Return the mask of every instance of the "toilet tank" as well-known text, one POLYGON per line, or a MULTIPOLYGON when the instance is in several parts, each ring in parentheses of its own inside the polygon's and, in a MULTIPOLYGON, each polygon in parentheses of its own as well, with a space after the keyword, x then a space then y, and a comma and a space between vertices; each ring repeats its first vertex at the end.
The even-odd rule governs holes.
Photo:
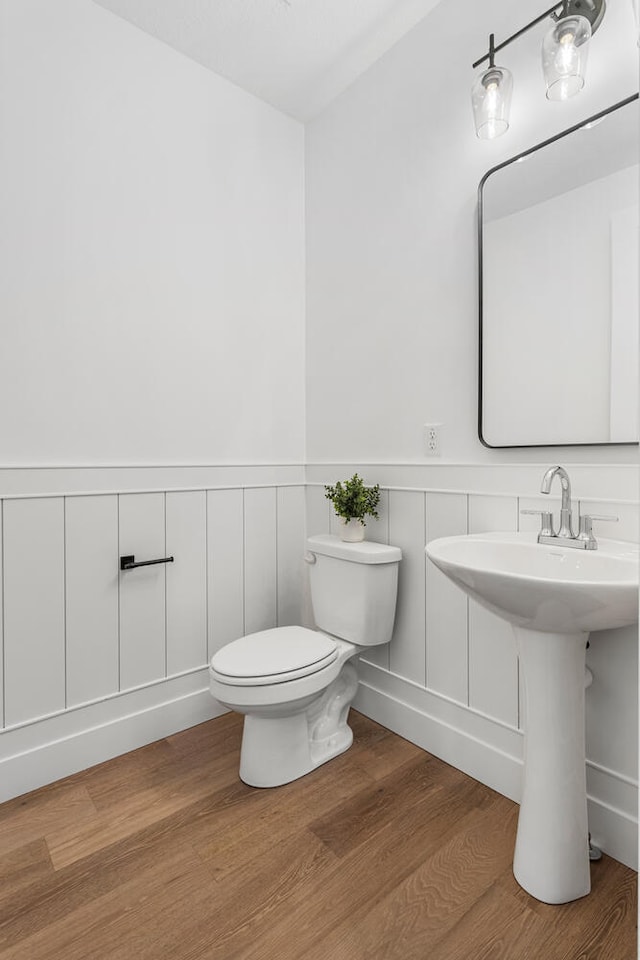
POLYGON ((391 639, 396 609, 398 566, 401 559, 401 549, 376 542, 344 542, 334 535, 317 535, 307 539, 307 560, 309 564, 311 597, 316 626, 329 634, 363 646, 384 644, 391 639))

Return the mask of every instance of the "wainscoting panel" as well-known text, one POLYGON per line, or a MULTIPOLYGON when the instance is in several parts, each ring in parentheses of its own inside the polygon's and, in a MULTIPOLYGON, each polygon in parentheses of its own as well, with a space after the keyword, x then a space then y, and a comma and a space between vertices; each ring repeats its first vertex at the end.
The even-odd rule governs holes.
POLYGON ((330 502, 326 499, 323 485, 311 485, 306 487, 306 537, 321 534, 325 534, 330 532, 330 517, 332 512, 330 502))
MULTIPOLYGON (((0 651, 2 654, 0 657, 0 733, 4 726, 5 720, 4 687, 5 687, 4 676, 4 615, 0 616, 0 651)), ((4 578, 3 573, 3 549, 1 549, 3 541, 2 535, 3 527, 4 502, 0 501, 0 611, 4 610, 3 609, 4 578)))
MULTIPOLYGON (((165 589, 166 584, 166 564, 160 564, 120 572, 120 689, 127 689, 162 678, 166 675, 165 589)), ((134 555, 137 561, 166 557, 165 528, 165 495, 160 493, 122 495, 119 499, 119 555, 134 555)))
POLYGON ((67 706, 73 706, 116 693, 119 688, 118 584, 119 574, 118 551, 118 498, 114 495, 71 497, 65 499, 66 629, 67 706))
MULTIPOLYGON (((473 600, 469 600, 469 706, 481 713, 491 716, 510 726, 518 728, 519 714, 518 659, 513 630, 509 624, 483 608, 473 600)), ((469 533, 481 533, 489 531, 516 531, 518 522, 518 504, 516 498, 471 495, 469 499, 469 533)))
POLYGON ((590 635, 586 658, 587 665, 593 676, 593 681, 585 692, 586 732, 589 759, 602 766, 616 771, 634 781, 638 780, 638 751, 630 749, 638 723, 638 629, 636 625, 615 630, 594 632, 590 635))
POLYGON ((473 600, 469 598, 469 707, 517 729, 519 722, 519 702, 518 661, 515 637, 510 625, 482 607, 473 600))
MULTIPOLYGON (((468 606, 466 596, 428 559, 426 565, 426 640, 427 644, 426 667, 427 686, 442 695, 466 705, 468 701, 468 606)), ((442 537, 467 534, 467 497, 461 494, 435 493, 428 492, 426 498, 426 542, 442 537)))
POLYGON ((2 800, 225 711, 209 694, 207 664, 210 653, 247 632, 286 623, 300 623, 304 590, 304 543, 305 487, 299 482, 277 486, 103 493, 6 499, 1 503, 0 518, 5 520, 1 559, 3 613, 0 622, 7 627, 0 662, 0 688, 7 696, 0 739, 0 796, 2 800), (174 563, 119 571, 119 556, 130 554, 140 561, 174 555, 174 563))
POLYGON ((245 521, 244 539, 245 549, 245 633, 247 634, 277 626, 277 543, 276 492, 275 488, 245 489, 244 499, 245 521))
POLYGON ((472 534, 496 531, 516 531, 518 527, 518 500, 514 497, 488 496, 470 495, 468 499, 468 532, 472 534))
POLYGON ((241 489, 207 491, 208 621, 208 659, 223 645, 244 635, 244 495, 241 489))
POLYGON ((278 626, 301 624, 301 599, 303 591, 304 542, 301 534, 304 529, 304 487, 278 487, 277 494, 277 622, 278 626))
POLYGON ((64 654, 64 499, 56 498, 8 501, 4 505, 4 648, 5 670, 5 723, 8 727, 64 708, 66 700, 64 654))
MULTIPOLYGON (((383 489, 380 493, 380 500, 377 508, 378 518, 369 517, 366 524, 365 539, 373 542, 390 543, 389 536, 389 526, 390 492, 383 489)), ((368 647, 361 656, 364 661, 380 666, 386 669, 390 669, 390 644, 381 645, 368 647)), ((335 535, 339 535, 339 528, 337 518, 330 503, 331 532, 335 535)))
POLYGON ((166 566, 166 590, 167 672, 168 676, 201 666, 207 661, 207 584, 206 493, 202 491, 188 492, 167 492, 166 497, 166 550, 168 556, 174 556, 174 562, 166 566))
POLYGON ((390 668, 394 673, 424 686, 426 681, 425 602, 425 494, 421 492, 390 491, 388 505, 389 531, 389 541, 402 549, 401 576, 399 580, 398 599, 393 643, 389 645, 390 668))
POLYGON ((617 517, 615 521, 593 520, 593 532, 597 539, 613 539, 637 543, 639 534, 638 517, 638 504, 626 503, 616 503, 612 502, 579 500, 579 512, 583 515, 593 515, 617 517))

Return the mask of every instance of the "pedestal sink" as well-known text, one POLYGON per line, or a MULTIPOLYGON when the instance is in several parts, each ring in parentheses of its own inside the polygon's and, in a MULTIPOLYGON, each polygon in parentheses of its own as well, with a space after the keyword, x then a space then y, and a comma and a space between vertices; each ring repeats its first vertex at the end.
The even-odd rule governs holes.
POLYGON ((586 642, 591 631, 627 626, 638 620, 638 548, 632 544, 600 539, 598 549, 587 551, 536 543, 535 533, 491 533, 438 539, 428 544, 426 554, 446 575, 477 602, 514 626, 524 682, 526 703, 524 775, 513 868, 516 881, 535 898, 548 903, 565 903, 590 893, 590 883, 585 765, 584 690, 586 642))

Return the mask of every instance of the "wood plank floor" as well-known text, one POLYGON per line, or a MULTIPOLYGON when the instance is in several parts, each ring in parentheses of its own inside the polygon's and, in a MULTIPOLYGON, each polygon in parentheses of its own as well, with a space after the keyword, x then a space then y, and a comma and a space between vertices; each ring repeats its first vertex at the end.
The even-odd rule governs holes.
POLYGON ((228 714, 0 806, 0 960, 292 960, 623 960, 636 960, 636 873, 607 857, 592 866, 592 894, 586 898, 564 906, 548 906, 531 899, 515 882, 510 871, 518 806, 352 710, 355 741, 350 751, 293 784, 271 790, 253 790, 240 782, 237 775, 242 718, 228 714))

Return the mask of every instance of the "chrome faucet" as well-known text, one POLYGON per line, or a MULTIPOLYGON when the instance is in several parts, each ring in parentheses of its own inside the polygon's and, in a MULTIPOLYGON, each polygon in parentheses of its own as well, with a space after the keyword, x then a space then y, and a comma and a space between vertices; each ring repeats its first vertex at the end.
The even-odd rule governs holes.
POLYGON ((571 488, 569 477, 566 470, 561 466, 558 465, 547 470, 543 477, 541 488, 542 494, 549 494, 551 489, 551 485, 554 478, 558 476, 560 480, 562 489, 562 494, 560 520, 560 528, 555 536, 561 538, 573 539, 574 535, 572 527, 571 488))
POLYGON ((559 476, 562 489, 562 493, 560 517, 560 526, 558 533, 554 532, 551 512, 538 510, 521 510, 526 514, 540 514, 542 522, 540 531, 537 538, 538 543, 544 544, 559 545, 559 540, 562 546, 590 550, 596 550, 598 545, 592 530, 592 520, 617 521, 619 517, 604 515, 579 515, 579 530, 577 536, 573 531, 571 499, 571 486, 569 477, 566 470, 561 466, 557 465, 548 469, 544 474, 541 487, 541 493, 549 495, 554 477, 559 476))

